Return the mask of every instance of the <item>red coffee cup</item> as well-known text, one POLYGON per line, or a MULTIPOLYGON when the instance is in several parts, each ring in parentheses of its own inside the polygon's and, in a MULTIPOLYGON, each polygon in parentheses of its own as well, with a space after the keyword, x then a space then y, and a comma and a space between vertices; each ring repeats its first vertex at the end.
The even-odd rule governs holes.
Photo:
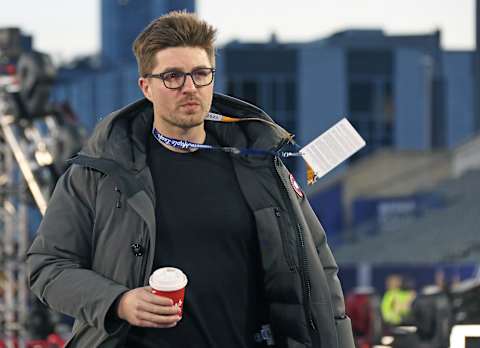
POLYGON ((164 267, 156 270, 149 278, 149 284, 152 288, 152 292, 156 295, 170 298, 179 309, 179 314, 182 316, 185 291, 186 286, 188 281, 186 275, 179 269, 172 267, 164 267))

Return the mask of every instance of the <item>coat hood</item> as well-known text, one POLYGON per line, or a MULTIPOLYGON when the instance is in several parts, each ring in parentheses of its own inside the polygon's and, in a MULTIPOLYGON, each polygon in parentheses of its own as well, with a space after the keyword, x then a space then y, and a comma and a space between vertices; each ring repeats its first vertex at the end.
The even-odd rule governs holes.
MULTIPOLYGON (((147 146, 153 123, 153 104, 146 99, 142 99, 110 114, 99 122, 80 154, 95 158, 110 159, 118 163, 127 170, 140 171, 146 166, 147 146)), ((251 148, 269 150, 276 149, 289 139, 281 129, 252 119, 252 121, 229 123, 205 121, 206 130, 213 133, 222 146, 232 146, 242 148, 251 148)), ((271 118, 261 109, 253 105, 230 96, 214 93, 212 103, 211 112, 227 116, 239 118, 257 118, 272 122, 271 118)))

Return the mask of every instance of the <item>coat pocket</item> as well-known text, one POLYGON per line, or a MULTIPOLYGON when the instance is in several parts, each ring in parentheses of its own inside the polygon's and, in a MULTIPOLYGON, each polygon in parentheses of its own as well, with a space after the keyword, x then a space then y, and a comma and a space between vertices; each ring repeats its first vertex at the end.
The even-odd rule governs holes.
POLYGON ((286 271, 295 272, 297 267, 295 241, 295 236, 292 232, 293 228, 288 217, 288 214, 277 207, 270 207, 255 211, 255 215, 259 245, 262 257, 262 262, 264 269, 267 273, 270 271, 276 272, 281 271, 286 271))

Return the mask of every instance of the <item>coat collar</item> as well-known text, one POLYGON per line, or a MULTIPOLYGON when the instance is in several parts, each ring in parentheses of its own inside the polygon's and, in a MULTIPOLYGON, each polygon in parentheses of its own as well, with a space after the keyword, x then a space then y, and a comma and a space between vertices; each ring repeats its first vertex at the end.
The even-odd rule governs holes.
MULTIPOLYGON (((138 172, 146 167, 147 145, 153 122, 153 105, 146 99, 142 99, 112 113, 99 122, 80 154, 95 158, 109 159, 118 163, 127 170, 138 172)), ((222 146, 248 147, 269 150, 274 149, 288 139, 277 129, 261 122, 249 121, 234 123, 228 123, 205 121, 206 130, 213 133, 222 146)), ((229 96, 215 93, 213 97, 211 112, 238 118, 259 118, 273 122, 271 118, 262 110, 250 104, 229 96)))

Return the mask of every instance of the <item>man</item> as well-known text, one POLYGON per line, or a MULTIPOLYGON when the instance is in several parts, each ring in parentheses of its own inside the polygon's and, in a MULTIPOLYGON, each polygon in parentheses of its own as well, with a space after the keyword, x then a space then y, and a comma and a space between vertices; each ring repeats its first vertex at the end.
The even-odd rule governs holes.
POLYGON ((354 347, 349 319, 345 316, 342 291, 337 276, 337 266, 326 243, 325 234, 302 192, 292 187, 294 181, 278 157, 271 154, 290 139, 261 109, 233 98, 213 93, 215 29, 192 14, 173 12, 152 22, 135 40, 134 49, 140 72, 139 85, 145 98, 110 115, 99 124, 85 147, 58 183, 38 233, 28 253, 30 287, 42 301, 53 308, 76 318, 72 338, 67 347, 253 347, 257 346, 347 348, 354 347), (179 267, 189 278, 182 317, 169 299, 154 295, 146 284, 154 269, 165 266, 179 267), (257 119, 234 123, 205 121, 209 111, 239 119, 257 119), (231 148, 252 149, 239 154, 231 148))
POLYGON ((416 294, 409 281, 400 275, 396 274, 391 274, 386 279, 386 287, 387 289, 382 298, 381 305, 381 311, 384 322, 389 325, 394 326, 404 325, 408 324, 412 303, 415 298, 416 294))

